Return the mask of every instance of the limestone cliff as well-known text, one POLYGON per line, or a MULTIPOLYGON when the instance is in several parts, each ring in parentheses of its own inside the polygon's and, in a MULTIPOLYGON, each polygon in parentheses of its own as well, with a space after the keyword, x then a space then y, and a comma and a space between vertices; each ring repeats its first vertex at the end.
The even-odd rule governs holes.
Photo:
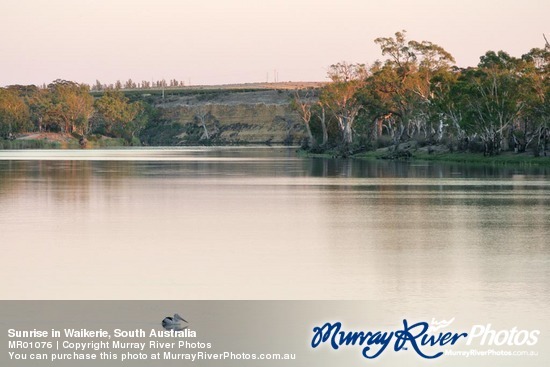
POLYGON ((163 121, 171 127, 172 134, 170 138, 172 144, 217 143, 222 144, 251 143, 299 144, 305 136, 305 132, 299 116, 290 106, 292 95, 290 91, 266 90, 262 91, 222 91, 214 93, 200 93, 181 96, 170 96, 157 102, 156 106, 161 112, 163 121))

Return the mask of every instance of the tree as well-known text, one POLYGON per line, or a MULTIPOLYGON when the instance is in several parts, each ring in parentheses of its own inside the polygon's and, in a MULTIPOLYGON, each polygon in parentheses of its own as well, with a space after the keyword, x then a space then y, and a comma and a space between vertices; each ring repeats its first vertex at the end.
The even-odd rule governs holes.
POLYGON ((321 125, 322 131, 322 141, 321 146, 325 146, 328 141, 328 132, 326 120, 326 111, 325 104, 321 101, 319 100, 316 105, 315 111, 317 111, 317 115, 319 119, 321 125))
POLYGON ((469 130, 475 132, 481 139, 484 145, 484 155, 491 155, 497 154, 505 148, 507 131, 519 117, 526 104, 522 97, 520 88, 522 76, 519 72, 520 66, 520 60, 514 58, 502 51, 497 52, 489 51, 480 58, 479 68, 463 71, 463 79, 467 85, 465 92, 469 117, 469 130))
POLYGON ((195 119, 196 118, 204 130, 204 134, 202 135, 201 140, 204 139, 208 140, 210 139, 210 135, 206 125, 206 123, 208 119, 211 115, 211 107, 208 103, 207 105, 198 105, 196 109, 195 119))
MULTIPOLYGON (((378 118, 383 117, 396 145, 405 134, 411 137, 416 134, 423 132, 426 137, 433 134, 436 130, 432 124, 431 106, 434 95, 432 79, 439 75, 449 73, 451 66, 454 62, 452 55, 439 46, 429 41, 406 41, 405 31, 395 33, 395 37, 378 38, 374 41, 380 46, 383 56, 387 56, 385 63, 376 63, 372 69, 372 76, 370 80, 377 94, 378 105, 381 110, 378 118)), ((440 130, 442 126, 441 121, 436 121, 440 130)))
POLYGON ((98 121, 95 130, 116 137, 122 137, 129 141, 137 135, 144 126, 144 121, 140 118, 144 110, 142 103, 138 102, 129 103, 129 99, 120 91, 116 90, 109 90, 104 93, 102 97, 96 100, 94 104, 96 111, 96 120, 98 121))
POLYGON ((300 96, 300 91, 296 90, 291 104, 293 108, 297 111, 301 118, 304 123, 308 137, 308 146, 315 146, 315 139, 312 133, 310 125, 312 116, 312 107, 314 103, 312 100, 313 94, 311 90, 306 90, 303 96, 300 96))
POLYGON ((129 79, 125 82, 124 87, 126 89, 135 89, 136 87, 135 81, 134 83, 132 80, 133 79, 129 79))
POLYGON ((350 64, 346 62, 342 62, 330 66, 328 73, 331 82, 322 88, 320 99, 325 106, 330 110, 337 120, 341 131, 344 145, 350 145, 353 141, 353 126, 356 117, 362 107, 357 98, 357 92, 363 87, 368 73, 364 64, 350 64))
POLYGON ((61 132, 70 133, 77 133, 81 135, 87 134, 89 125, 88 122, 94 111, 93 106, 93 98, 89 92, 89 87, 86 85, 63 80, 57 80, 47 86, 51 95, 52 103, 46 113, 49 124, 57 124, 61 132))
POLYGON ((536 155, 545 154, 550 133, 550 105, 548 102, 550 98, 550 45, 543 49, 535 48, 528 53, 522 56, 521 69, 519 71, 521 79, 520 91, 521 97, 525 103, 525 107, 522 111, 521 118, 516 121, 512 126, 512 135, 518 151, 525 151, 530 144, 536 142, 536 146, 534 150, 536 155))
POLYGON ((30 112, 30 116, 31 120, 38 131, 42 131, 47 127, 46 122, 48 121, 47 112, 51 109, 52 105, 52 100, 51 95, 48 89, 42 88, 36 88, 29 93, 25 96, 25 100, 29 108, 30 112))
POLYGON ((464 85, 459 82, 461 71, 457 68, 447 73, 441 73, 433 78, 432 77, 431 88, 433 95, 430 108, 433 115, 435 115, 441 127, 437 130, 440 134, 437 140, 441 141, 444 128, 448 131, 450 139, 450 144, 451 150, 455 145, 459 148, 466 148, 465 144, 467 141, 466 131, 464 129, 463 122, 465 114, 465 97, 464 85))
POLYGON ((12 88, 0 88, 0 136, 6 138, 10 137, 14 134, 26 130, 31 127, 30 122, 30 112, 22 97, 20 97, 16 89, 12 88))
POLYGON ((97 79, 93 87, 92 86, 92 90, 98 91, 102 91, 104 88, 103 84, 98 80, 97 79))

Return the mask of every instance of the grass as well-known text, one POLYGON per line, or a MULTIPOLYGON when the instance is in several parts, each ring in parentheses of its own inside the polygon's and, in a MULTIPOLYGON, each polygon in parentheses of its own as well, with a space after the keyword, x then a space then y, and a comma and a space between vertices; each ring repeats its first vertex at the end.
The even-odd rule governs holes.
POLYGON ((413 155, 413 160, 432 161, 437 161, 452 162, 474 164, 491 164, 506 165, 510 164, 515 165, 527 165, 550 166, 550 157, 536 157, 525 154, 516 154, 509 152, 493 156, 484 156, 480 153, 445 153, 437 154, 415 153, 413 155))
MULTIPOLYGON (((507 152, 493 156, 485 156, 480 153, 457 152, 453 153, 433 153, 431 154, 419 152, 413 152, 410 161, 427 161, 448 162, 463 163, 467 164, 512 165, 550 166, 550 157, 535 157, 526 153, 520 154, 516 154, 511 152, 507 152)), ((332 158, 339 157, 338 151, 329 151, 321 153, 310 153, 301 149, 296 153, 301 157, 332 158)), ((353 155, 352 158, 357 159, 370 160, 383 159, 385 153, 374 151, 368 151, 353 155)))
POLYGON ((332 158, 334 157, 336 153, 335 152, 327 151, 323 153, 311 153, 301 148, 296 151, 298 157, 307 158, 332 158))
POLYGON ((23 149, 58 149, 62 148, 61 142, 56 142, 41 140, 0 140, 0 149, 4 150, 23 149))
POLYGON ((94 148, 111 148, 124 147, 130 145, 124 139, 120 138, 89 138, 86 147, 87 149, 94 148))
MULTIPOLYGON (((0 139, 0 150, 11 150, 34 149, 80 149, 81 147, 79 143, 76 139, 67 141, 52 141, 41 139, 32 139, 4 140, 0 139)), ((119 139, 110 138, 108 139, 98 139, 89 141, 86 148, 112 148, 128 146, 128 143, 123 139, 119 138, 119 139)))

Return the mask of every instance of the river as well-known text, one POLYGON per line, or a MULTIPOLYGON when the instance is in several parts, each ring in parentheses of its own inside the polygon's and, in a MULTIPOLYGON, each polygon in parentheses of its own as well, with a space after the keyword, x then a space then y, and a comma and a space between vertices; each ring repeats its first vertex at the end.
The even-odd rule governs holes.
POLYGON ((533 320, 547 320, 550 297, 550 170, 546 168, 501 167, 435 163, 298 158, 292 148, 237 148, 11 151, 0 152, 0 177, 1 299, 275 299, 370 300, 409 310, 435 309, 463 313, 473 310, 490 315, 496 307, 503 315, 513 315, 519 308, 533 320))

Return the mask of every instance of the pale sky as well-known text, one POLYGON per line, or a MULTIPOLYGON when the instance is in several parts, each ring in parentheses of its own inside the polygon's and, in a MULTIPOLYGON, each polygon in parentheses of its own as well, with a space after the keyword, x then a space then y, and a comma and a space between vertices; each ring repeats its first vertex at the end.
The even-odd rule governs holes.
POLYGON ((371 63, 382 57, 373 40, 378 37, 387 37, 402 29, 408 30, 408 39, 432 41, 442 46, 456 58, 458 66, 476 66, 480 56, 489 50, 505 50, 516 57, 544 44, 543 32, 550 38, 550 0, 544 0, 311 0, 0 0, 0 86, 15 84, 43 84, 59 78, 92 84, 97 79, 106 84, 130 78, 137 82, 143 80, 176 79, 195 84, 219 84, 272 81, 275 68, 280 81, 325 81, 327 66, 340 61, 371 63))

